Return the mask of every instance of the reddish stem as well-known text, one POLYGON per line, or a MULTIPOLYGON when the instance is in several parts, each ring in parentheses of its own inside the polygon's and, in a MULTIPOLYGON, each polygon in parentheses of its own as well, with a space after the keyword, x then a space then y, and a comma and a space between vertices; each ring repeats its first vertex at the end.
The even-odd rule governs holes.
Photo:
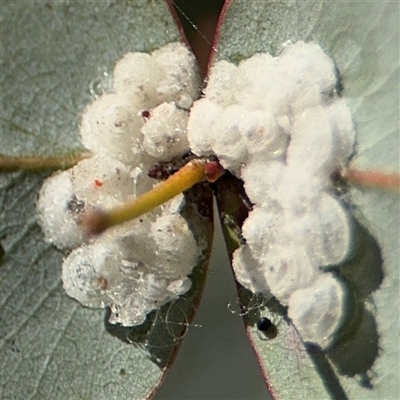
POLYGON ((356 184, 392 190, 396 190, 400 189, 400 175, 395 173, 388 173, 373 171, 364 171, 356 169, 349 169, 341 173, 343 178, 347 181, 352 184, 356 184))

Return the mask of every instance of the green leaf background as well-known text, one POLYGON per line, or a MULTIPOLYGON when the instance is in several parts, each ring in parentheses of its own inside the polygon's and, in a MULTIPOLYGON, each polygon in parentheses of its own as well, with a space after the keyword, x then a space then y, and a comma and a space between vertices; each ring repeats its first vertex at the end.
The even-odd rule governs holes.
MULTIPOLYGON (((302 40, 316 42, 334 59, 340 72, 344 89, 343 94, 352 110, 357 128, 357 152, 351 163, 351 167, 386 172, 400 172, 399 157, 399 2, 305 1, 258 1, 232 0, 227 8, 218 43, 217 60, 222 59, 237 63, 257 52, 268 52, 274 55, 279 53, 284 42, 302 40)), ((294 328, 285 321, 278 322, 278 337, 270 341, 262 340, 250 319, 246 320, 248 333, 258 356, 262 369, 277 398, 294 399, 350 398, 355 399, 399 398, 399 290, 400 201, 398 193, 353 187, 345 197, 352 213, 360 223, 358 257, 352 262, 359 270, 358 283, 362 289, 362 275, 370 274, 376 251, 376 240, 381 252, 381 264, 375 267, 383 269, 384 279, 378 290, 365 298, 365 315, 371 315, 369 330, 364 333, 377 341, 377 348, 371 349, 366 342, 371 338, 363 337, 364 331, 347 345, 340 355, 335 349, 327 356, 307 353, 294 328), (345 357, 346 352, 361 360, 359 365, 354 366, 355 375, 346 364, 357 363, 345 357), (362 364, 367 362, 376 359, 372 367, 364 375, 360 374, 362 364), (342 362, 342 375, 336 368, 333 360, 342 362), (358 349, 360 354, 353 354, 350 346, 358 349), (375 323, 379 338, 374 337, 375 323)), ((260 312, 275 318, 266 308, 260 312)), ((369 324, 363 319, 363 326, 369 324)), ((378 276, 379 271, 371 271, 378 276)))
MULTIPOLYGON (((145 399, 160 385, 167 366, 173 360, 177 349, 175 345, 184 326, 177 323, 172 327, 166 326, 165 317, 176 323, 191 317, 204 281, 204 265, 196 268, 194 289, 178 306, 165 309, 158 314, 149 333, 131 332, 128 337, 136 338, 141 335, 150 342, 150 347, 128 345, 107 333, 103 325, 104 311, 85 309, 66 295, 62 288, 60 269, 63 254, 44 242, 42 233, 35 221, 36 195, 48 173, 37 174, 16 173, 0 175, 0 193, 1 215, 0 238, 3 252, 0 269, 1 291, 0 354, 1 364, 1 381, 0 398, 5 399, 145 399)), ((165 2, 161 0, 135 2, 127 1, 81 1, 77 2, 63 1, 45 2, 1 1, 1 153, 9 155, 56 155, 82 149, 78 137, 80 118, 83 109, 94 97, 111 88, 111 76, 116 61, 129 51, 151 51, 173 41, 181 40, 177 27, 165 2)), ((204 223, 202 236, 212 239, 211 224, 204 223)))

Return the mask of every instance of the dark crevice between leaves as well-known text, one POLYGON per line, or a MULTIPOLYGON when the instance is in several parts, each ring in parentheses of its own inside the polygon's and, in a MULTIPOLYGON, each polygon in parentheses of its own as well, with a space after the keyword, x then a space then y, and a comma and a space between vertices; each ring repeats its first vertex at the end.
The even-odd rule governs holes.
POLYGON ((219 16, 226 0, 168 0, 168 3, 171 4, 175 11, 175 16, 179 18, 180 26, 183 30, 188 41, 198 61, 203 77, 207 76, 207 67, 213 45, 215 31, 219 16))
MULTIPOLYGON (((362 387, 372 389, 373 364, 379 355, 379 337, 377 329, 371 295, 381 284, 384 278, 383 263, 381 251, 377 242, 369 232, 353 218, 353 253, 351 259, 339 266, 324 268, 337 276, 346 286, 348 290, 348 308, 343 327, 338 334, 336 344, 330 349, 323 351, 311 343, 305 343, 305 347, 317 370, 326 389, 334 399, 347 399, 347 395, 341 385, 337 374, 355 378, 362 387)), ((228 251, 231 257, 234 251, 244 240, 241 234, 241 227, 251 208, 251 204, 244 191, 242 182, 231 175, 227 174, 214 185, 221 222, 228 251)), ((261 295, 255 295, 238 284, 238 297, 245 324, 249 326, 257 326, 262 316, 262 310, 266 307, 273 314, 284 320, 288 324, 293 325, 287 315, 287 308, 281 305, 275 298, 269 300, 261 295)), ((346 191, 347 187, 334 187, 338 195, 342 194, 346 191)))

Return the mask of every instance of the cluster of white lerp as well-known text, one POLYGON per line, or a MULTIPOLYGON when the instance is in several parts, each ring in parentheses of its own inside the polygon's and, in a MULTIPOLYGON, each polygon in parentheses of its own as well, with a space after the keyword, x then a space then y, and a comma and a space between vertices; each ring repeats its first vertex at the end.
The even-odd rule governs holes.
POLYGON ((92 158, 82 161, 70 170, 56 174, 46 180, 41 190, 38 205, 39 222, 44 231, 46 240, 61 249, 74 249, 64 260, 62 271, 63 283, 66 293, 88 307, 99 307, 110 306, 112 310, 110 322, 128 326, 141 324, 145 319, 147 313, 173 300, 190 289, 191 282, 188 276, 196 264, 200 249, 186 221, 179 213, 179 201, 170 203, 141 218, 109 231, 89 243, 84 243, 77 221, 82 212, 97 206, 105 208, 115 206, 150 189, 154 183, 147 175, 147 171, 155 162, 179 156, 189 151, 186 128, 188 120, 188 110, 199 95, 200 78, 193 55, 181 44, 173 43, 150 54, 136 53, 126 54, 117 64, 114 71, 114 92, 100 97, 87 107, 83 115, 80 132, 83 144, 95 154, 92 158))
POLYGON ((283 304, 288 306, 288 313, 304 340, 318 344, 323 348, 330 346, 342 324, 345 315, 346 291, 342 283, 329 272, 324 272, 323 267, 338 265, 347 258, 351 244, 350 221, 345 209, 332 194, 330 176, 332 172, 346 165, 353 151, 355 134, 349 107, 336 95, 337 78, 334 63, 317 44, 300 42, 286 45, 281 55, 275 58, 267 54, 257 54, 236 66, 224 61, 217 63, 212 70, 205 93, 205 97, 196 102, 192 108, 188 128, 188 138, 192 151, 197 154, 216 154, 222 165, 244 181, 245 190, 254 206, 241 230, 246 241, 233 255, 233 267, 238 281, 246 288, 253 292, 273 295, 283 304))

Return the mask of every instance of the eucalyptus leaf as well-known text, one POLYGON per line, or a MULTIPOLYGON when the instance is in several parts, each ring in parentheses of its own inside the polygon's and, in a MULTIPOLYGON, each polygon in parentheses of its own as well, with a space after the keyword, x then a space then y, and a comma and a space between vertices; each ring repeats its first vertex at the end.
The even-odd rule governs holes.
MULTIPOLYGON (((250 309, 245 318, 248 334, 258 356, 261 368, 271 390, 277 398, 294 399, 350 398, 354 399, 399 398, 399 343, 398 336, 399 314, 399 273, 400 203, 398 193, 353 187, 343 193, 342 198, 354 216, 355 248, 352 260, 340 269, 343 279, 351 283, 357 293, 358 314, 355 318, 353 331, 336 347, 325 353, 303 344, 296 330, 279 305, 252 297, 248 292, 238 290, 243 307, 250 309), (274 339, 269 340, 256 329, 256 321, 263 316, 269 317, 276 326, 279 335, 274 339)), ((231 0, 227 5, 220 29, 215 59, 238 63, 258 52, 268 52, 273 55, 279 54, 285 42, 302 40, 316 42, 336 63, 343 87, 342 94, 351 108, 357 129, 357 150, 350 167, 378 171, 399 173, 399 13, 399 2, 268 1, 231 0)), ((233 205, 228 190, 226 195, 223 188, 218 197, 228 248, 233 251, 240 237, 236 234, 245 216, 239 205, 233 205)))
MULTIPOLYGON (((205 240, 207 249, 192 275, 194 281, 192 290, 177 302, 150 315, 144 327, 123 330, 106 325, 112 336, 104 327, 104 311, 85 309, 65 294, 61 282, 61 266, 63 254, 44 242, 43 234, 36 223, 36 199, 43 180, 48 174, 18 173, 0 175, 0 193, 1 215, 0 237, 2 254, 0 267, 2 308, 0 330, 1 383, 0 397, 4 399, 119 399, 146 398, 153 395, 174 357, 196 307, 203 286, 212 232, 211 217, 200 217, 189 205, 183 211, 201 240, 205 240)), ((36 155, 56 155, 83 150, 78 138, 81 113, 88 103, 111 88, 113 68, 117 60, 130 51, 150 52, 168 43, 180 40, 180 35, 166 3, 162 0, 142 1, 37 1, 2 1, 0 17, 1 31, 1 107, 0 153, 13 156, 36 155)), ((211 192, 202 190, 205 209, 211 216, 211 192)))

